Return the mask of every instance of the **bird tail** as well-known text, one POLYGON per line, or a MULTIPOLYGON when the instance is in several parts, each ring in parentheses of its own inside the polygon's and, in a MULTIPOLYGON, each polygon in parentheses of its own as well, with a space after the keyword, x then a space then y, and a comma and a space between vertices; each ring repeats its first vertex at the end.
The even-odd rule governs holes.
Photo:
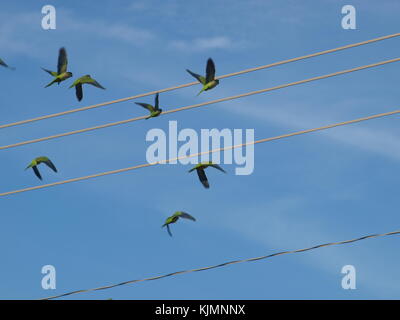
POLYGON ((204 91, 206 90, 203 88, 202 89, 197 95, 198 96, 204 91))
POLYGON ((49 84, 48 84, 44 87, 46 88, 50 86, 56 82, 56 80, 51 81, 49 84))

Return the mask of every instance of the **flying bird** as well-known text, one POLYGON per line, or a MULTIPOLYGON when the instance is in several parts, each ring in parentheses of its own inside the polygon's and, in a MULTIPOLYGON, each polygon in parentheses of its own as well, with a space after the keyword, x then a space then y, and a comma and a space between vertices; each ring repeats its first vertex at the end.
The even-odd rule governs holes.
POLYGON ((199 178, 204 187, 208 189, 210 186, 207 177, 205 173, 205 169, 209 167, 212 167, 226 173, 226 171, 220 167, 220 166, 209 161, 210 162, 203 162, 199 164, 198 164, 188 171, 189 173, 195 170, 196 170, 199 178))
POLYGON ((0 57, 0 66, 2 66, 8 68, 12 70, 16 70, 14 69, 16 68, 8 66, 0 57))
POLYGON ((204 77, 193 72, 187 69, 186 70, 186 71, 199 81, 203 86, 202 90, 196 95, 198 95, 204 91, 206 91, 212 89, 218 85, 219 84, 219 80, 215 78, 215 65, 212 59, 210 57, 207 62, 206 71, 206 76, 204 77))
POLYGON ((89 84, 94 86, 105 90, 106 89, 102 86, 95 80, 89 75, 85 75, 74 81, 74 82, 69 88, 75 87, 76 91, 76 96, 79 102, 80 101, 81 101, 83 97, 83 84, 89 84))
POLYGON ((188 220, 196 221, 196 219, 194 217, 187 213, 182 211, 176 211, 172 216, 168 217, 162 227, 167 227, 168 234, 172 237, 172 234, 169 225, 175 223, 181 218, 190 219, 188 220))
POLYGON ((153 106, 149 104, 137 102, 135 102, 136 104, 141 106, 146 109, 150 112, 150 115, 144 119, 146 119, 146 120, 151 118, 159 116, 162 112, 162 109, 159 108, 159 93, 157 93, 155 97, 155 105, 153 106))
POLYGON ((48 84, 44 87, 46 88, 50 86, 55 83, 58 83, 58 85, 63 81, 73 76, 72 72, 67 72, 67 68, 68 62, 66 50, 63 46, 59 51, 58 61, 57 68, 57 72, 51 71, 47 69, 43 68, 42 69, 54 77, 54 79, 48 84))
POLYGON ((49 158, 44 156, 43 156, 35 158, 28 166, 27 166, 25 170, 32 168, 36 176, 41 180, 42 180, 42 177, 37 167, 39 164, 43 163, 45 164, 55 172, 57 172, 57 170, 55 166, 49 158))

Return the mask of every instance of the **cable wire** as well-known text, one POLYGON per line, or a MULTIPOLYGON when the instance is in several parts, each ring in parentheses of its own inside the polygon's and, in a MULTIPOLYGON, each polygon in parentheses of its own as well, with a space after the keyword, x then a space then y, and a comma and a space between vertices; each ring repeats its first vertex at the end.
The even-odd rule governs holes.
POLYGON ((273 137, 258 140, 227 147, 219 148, 188 155, 167 159, 157 162, 148 163, 110 171, 85 176, 37 186, 31 187, 0 193, 0 197, 4 197, 9 195, 46 188, 59 185, 86 180, 119 173, 125 172, 147 167, 174 162, 178 160, 185 159, 226 150, 235 149, 249 145, 253 145, 286 138, 303 134, 324 130, 336 127, 360 122, 383 117, 392 115, 399 114, 400 110, 394 110, 396 111, 387 112, 337 123, 310 129, 290 133, 273 137))
POLYGON ((324 247, 332 246, 337 245, 347 244, 367 239, 388 236, 400 234, 400 230, 379 234, 372 234, 349 240, 321 244, 306 248, 296 250, 286 251, 279 252, 271 254, 248 259, 236 260, 231 261, 219 264, 206 267, 175 272, 152 277, 148 278, 126 281, 119 283, 95 288, 78 290, 58 295, 56 295, 41 299, 39 300, 49 300, 76 294, 96 291, 108 289, 129 284, 148 281, 157 280, 178 275, 209 270, 224 267, 229 265, 241 263, 258 261, 263 260, 281 255, 298 253, 312 250, 324 247))
MULTIPOLYGON (((139 98, 159 93, 171 91, 199 84, 198 81, 159 90, 136 95, 129 97, 123 98, 101 103, 57 113, 37 117, 29 119, 6 124, 0 125, 0 129, 16 126, 51 118, 58 117, 74 113, 93 109, 106 106, 139 98)), ((306 55, 285 60, 273 63, 228 74, 216 77, 218 79, 222 79, 256 71, 269 68, 315 57, 339 51, 364 45, 400 36, 399 32, 394 34, 388 35, 364 41, 339 47, 306 55)))
MULTIPOLYGON (((324 79, 336 76, 358 71, 383 65, 400 61, 400 57, 371 64, 353 68, 324 75, 306 79, 281 85, 264 89, 258 90, 237 95, 214 100, 169 110, 161 113, 161 115, 164 115, 177 112, 196 108, 218 103, 250 96, 268 92, 293 86, 306 83, 324 79)), ((96 130, 129 123, 144 119, 148 117, 148 115, 142 116, 96 126, 58 134, 40 138, 20 142, 4 146, 0 146, 0 150, 10 149, 16 147, 35 143, 59 138, 73 135, 96 130)))

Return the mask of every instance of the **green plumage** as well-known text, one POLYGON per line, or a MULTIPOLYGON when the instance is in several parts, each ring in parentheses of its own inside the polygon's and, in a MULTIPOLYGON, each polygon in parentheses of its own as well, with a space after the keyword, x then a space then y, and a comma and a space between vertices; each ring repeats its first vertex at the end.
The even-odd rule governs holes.
POLYGON ((104 90, 106 89, 101 85, 94 79, 89 75, 85 75, 75 80, 71 86, 69 88, 75 87, 76 91, 76 96, 79 102, 80 101, 81 101, 83 97, 83 86, 84 84, 88 84, 104 90))
POLYGON ((206 75, 205 77, 195 73, 187 69, 186 70, 186 71, 199 81, 203 86, 201 90, 198 94, 198 95, 204 91, 207 91, 212 89, 218 85, 219 84, 219 80, 215 78, 215 65, 212 59, 210 57, 207 62, 206 71, 206 75))
POLYGON ((206 162, 203 162, 198 164, 188 171, 189 173, 195 170, 196 170, 197 173, 200 181, 207 190, 210 186, 207 177, 205 173, 205 169, 209 167, 212 167, 222 172, 226 173, 226 171, 218 165, 213 163, 210 161, 206 162))
POLYGON ((64 81, 74 75, 72 73, 67 71, 68 61, 66 50, 65 48, 60 48, 59 52, 57 68, 57 72, 56 72, 43 68, 41 68, 55 78, 48 84, 44 87, 46 88, 56 83, 60 84, 63 80, 64 81))
POLYGON ((32 168, 36 176, 41 180, 42 180, 42 177, 39 171, 37 166, 43 163, 45 164, 55 172, 58 172, 55 166, 49 158, 45 156, 41 156, 32 160, 31 163, 24 169, 26 170, 30 168, 32 168))
POLYGON ((172 216, 168 217, 162 227, 167 227, 168 234, 171 236, 172 236, 171 230, 169 225, 175 223, 180 219, 178 218, 190 219, 188 220, 196 221, 196 219, 194 217, 187 213, 182 211, 176 211, 172 216))
POLYGON ((144 119, 146 119, 146 120, 151 118, 159 116, 162 112, 162 109, 159 108, 159 93, 157 93, 155 97, 155 102, 154 106, 149 104, 137 102, 134 103, 146 109, 150 112, 150 115, 144 119))

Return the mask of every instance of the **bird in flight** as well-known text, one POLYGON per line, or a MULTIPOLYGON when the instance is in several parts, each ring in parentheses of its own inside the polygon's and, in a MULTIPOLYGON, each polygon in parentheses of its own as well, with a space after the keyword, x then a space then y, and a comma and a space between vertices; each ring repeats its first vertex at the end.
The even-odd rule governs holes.
POLYGON ((9 69, 14 70, 16 69, 13 67, 8 66, 0 57, 0 66, 2 66, 9 69))
POLYGON ((187 213, 182 211, 176 211, 172 216, 168 217, 162 227, 167 227, 168 234, 172 237, 172 234, 169 225, 175 223, 180 219, 178 218, 190 219, 188 220, 196 221, 196 219, 194 217, 187 213))
POLYGON ((203 162, 198 164, 188 171, 189 173, 195 170, 196 170, 199 178, 204 187, 208 189, 210 186, 207 177, 205 173, 205 169, 209 167, 212 167, 226 173, 226 171, 219 166, 220 165, 215 164, 210 161, 206 162, 203 162))
POLYGON ((45 164, 55 172, 57 172, 57 170, 55 166, 49 158, 44 156, 40 156, 42 157, 38 157, 31 161, 31 163, 27 166, 25 170, 32 168, 36 176, 41 180, 42 180, 42 177, 39 171, 37 166, 42 163, 44 163, 45 164))
POLYGON ((187 69, 186 70, 186 71, 199 81, 203 86, 202 90, 196 95, 198 95, 204 91, 206 91, 212 89, 218 85, 219 84, 219 80, 215 78, 215 65, 212 59, 210 57, 207 62, 206 71, 206 76, 204 77, 191 71, 187 69))
POLYGON ((51 71, 47 69, 43 68, 42 69, 54 77, 54 79, 48 84, 44 87, 46 88, 50 86, 55 83, 59 84, 63 81, 73 76, 73 74, 72 73, 67 71, 68 60, 66 50, 63 46, 59 51, 58 61, 57 68, 57 72, 51 71))
POLYGON ((76 91, 76 96, 79 102, 80 101, 81 101, 83 97, 83 84, 89 84, 101 89, 105 89, 104 90, 106 89, 102 86, 94 79, 89 75, 85 75, 74 81, 74 82, 69 88, 75 87, 76 91))
POLYGON ((159 108, 159 93, 157 93, 155 97, 155 102, 154 106, 145 103, 135 102, 137 105, 141 106, 146 109, 150 112, 150 115, 144 119, 150 119, 150 118, 159 116, 162 112, 162 109, 159 108))

